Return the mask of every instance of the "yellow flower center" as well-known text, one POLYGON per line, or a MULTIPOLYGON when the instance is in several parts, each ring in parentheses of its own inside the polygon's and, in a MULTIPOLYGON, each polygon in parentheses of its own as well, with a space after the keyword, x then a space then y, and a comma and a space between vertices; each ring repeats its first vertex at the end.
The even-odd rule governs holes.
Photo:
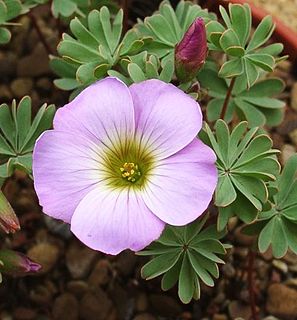
POLYGON ((141 173, 137 164, 135 164, 132 162, 125 162, 121 168, 120 169, 122 177, 126 180, 133 183, 137 181, 141 175, 141 173))

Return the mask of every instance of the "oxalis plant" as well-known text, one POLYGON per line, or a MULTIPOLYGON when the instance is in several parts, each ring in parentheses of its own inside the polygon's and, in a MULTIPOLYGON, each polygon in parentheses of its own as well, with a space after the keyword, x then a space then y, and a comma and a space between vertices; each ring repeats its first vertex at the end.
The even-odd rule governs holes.
MULTIPOLYGON (((201 285, 214 286, 226 254, 231 245, 223 239, 228 233, 228 221, 235 216, 243 224, 243 232, 254 236, 256 240, 249 253, 250 262, 257 250, 262 253, 271 247, 273 256, 277 258, 284 256, 289 249, 297 254, 297 155, 292 156, 282 169, 278 161, 279 150, 274 149, 267 128, 279 125, 283 119, 285 102, 275 98, 284 90, 284 83, 272 74, 278 63, 287 58, 281 55, 283 44, 269 42, 274 29, 272 17, 265 17, 253 31, 251 24, 251 11, 248 5, 229 4, 228 11, 222 7, 218 16, 190 2, 181 1, 174 9, 168 1, 164 1, 153 15, 137 22, 131 29, 125 31, 126 19, 122 9, 115 12, 98 2, 86 1, 52 1, 53 16, 67 17, 69 25, 57 48, 57 55, 50 54, 50 64, 57 77, 54 82, 58 88, 69 91, 69 103, 57 111, 53 105, 43 105, 32 120, 30 97, 0 106, 0 182, 2 186, 16 169, 25 171, 34 181, 35 189, 44 213, 70 224, 72 232, 87 246, 108 254, 117 254, 123 250, 130 249, 143 256, 149 256, 149 262, 142 267, 141 275, 146 280, 161 276, 161 288, 166 291, 177 285, 179 299, 185 304, 201 296, 201 285)), ((12 1, 0 1, 0 43, 8 42, 10 20, 21 14, 28 14, 32 8, 48 1, 12 1)), ((40 266, 19 253, 2 249, 0 253, 0 270, 4 273, 18 275, 38 271, 40 266)), ((18 220, 4 194, 0 192, 0 227, 7 233, 17 231, 20 227, 18 220)), ((252 316, 257 319, 252 283, 250 285, 252 316)))

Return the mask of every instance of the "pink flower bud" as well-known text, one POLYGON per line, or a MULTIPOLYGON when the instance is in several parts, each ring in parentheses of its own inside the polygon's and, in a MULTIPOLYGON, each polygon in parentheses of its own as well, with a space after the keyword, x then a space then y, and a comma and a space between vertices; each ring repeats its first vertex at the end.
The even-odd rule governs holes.
POLYGON ((13 233, 21 228, 20 227, 19 221, 13 210, 11 206, 2 192, 0 190, 0 229, 7 233, 13 233))
POLYGON ((29 273, 33 273, 39 271, 41 267, 40 265, 34 262, 23 254, 21 253, 10 250, 2 249, 4 250, 0 250, 0 272, 2 273, 11 275, 16 276, 23 276, 29 273))
POLYGON ((199 70, 203 65, 207 56, 208 49, 207 44, 206 31, 203 19, 201 18, 196 18, 189 28, 180 42, 175 49, 175 65, 177 77, 183 82, 187 82, 194 78, 199 70))

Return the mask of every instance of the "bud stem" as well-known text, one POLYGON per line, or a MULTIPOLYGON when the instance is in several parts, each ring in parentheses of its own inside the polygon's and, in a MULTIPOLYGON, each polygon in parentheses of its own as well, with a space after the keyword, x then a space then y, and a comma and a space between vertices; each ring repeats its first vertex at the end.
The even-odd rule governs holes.
POLYGON ((226 113, 229 102, 233 88, 235 83, 236 77, 233 77, 231 80, 227 93, 225 99, 221 113, 220 118, 220 119, 224 120, 226 113))

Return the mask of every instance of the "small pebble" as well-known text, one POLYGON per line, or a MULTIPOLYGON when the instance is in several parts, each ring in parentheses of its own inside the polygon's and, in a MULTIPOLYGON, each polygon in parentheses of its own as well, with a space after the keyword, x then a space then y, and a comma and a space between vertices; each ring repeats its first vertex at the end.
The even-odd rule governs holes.
POLYGON ((30 95, 31 92, 33 87, 33 82, 31 78, 19 78, 17 79, 12 81, 10 88, 12 92, 16 98, 21 98, 26 95, 30 95))
POLYGON ((281 161, 282 165, 284 165, 290 157, 296 153, 296 149, 293 145, 289 144, 285 144, 282 146, 281 153, 281 161))
POLYGON ((71 320, 78 320, 79 318, 79 313, 78 302, 74 295, 73 295, 69 293, 65 293, 56 298, 54 302, 52 314, 53 314, 53 319, 58 320, 66 320, 64 319, 71 320))
POLYGON ((111 267, 110 262, 106 259, 102 259, 97 262, 97 263, 93 269, 88 279, 88 281, 89 285, 93 287, 102 286, 107 285, 111 278, 111 267))
POLYGON ((267 311, 271 314, 284 319, 291 320, 297 317, 297 303, 296 305, 297 297, 297 291, 284 285, 285 284, 276 283, 271 285, 268 289, 268 296, 266 306, 267 311))
POLYGON ((54 266, 57 263, 59 255, 60 255, 60 251, 59 247, 54 244, 46 242, 42 242, 40 243, 35 245, 31 248, 28 250, 27 254, 29 258, 38 263, 42 266, 42 268, 39 272, 39 274, 44 274, 49 272, 54 266))
POLYGON ((288 271, 288 265, 284 262, 280 260, 274 259, 272 262, 273 266, 279 270, 283 273, 286 274, 288 271))
POLYGON ((297 146, 297 129, 292 130, 289 134, 289 136, 294 145, 297 146))

